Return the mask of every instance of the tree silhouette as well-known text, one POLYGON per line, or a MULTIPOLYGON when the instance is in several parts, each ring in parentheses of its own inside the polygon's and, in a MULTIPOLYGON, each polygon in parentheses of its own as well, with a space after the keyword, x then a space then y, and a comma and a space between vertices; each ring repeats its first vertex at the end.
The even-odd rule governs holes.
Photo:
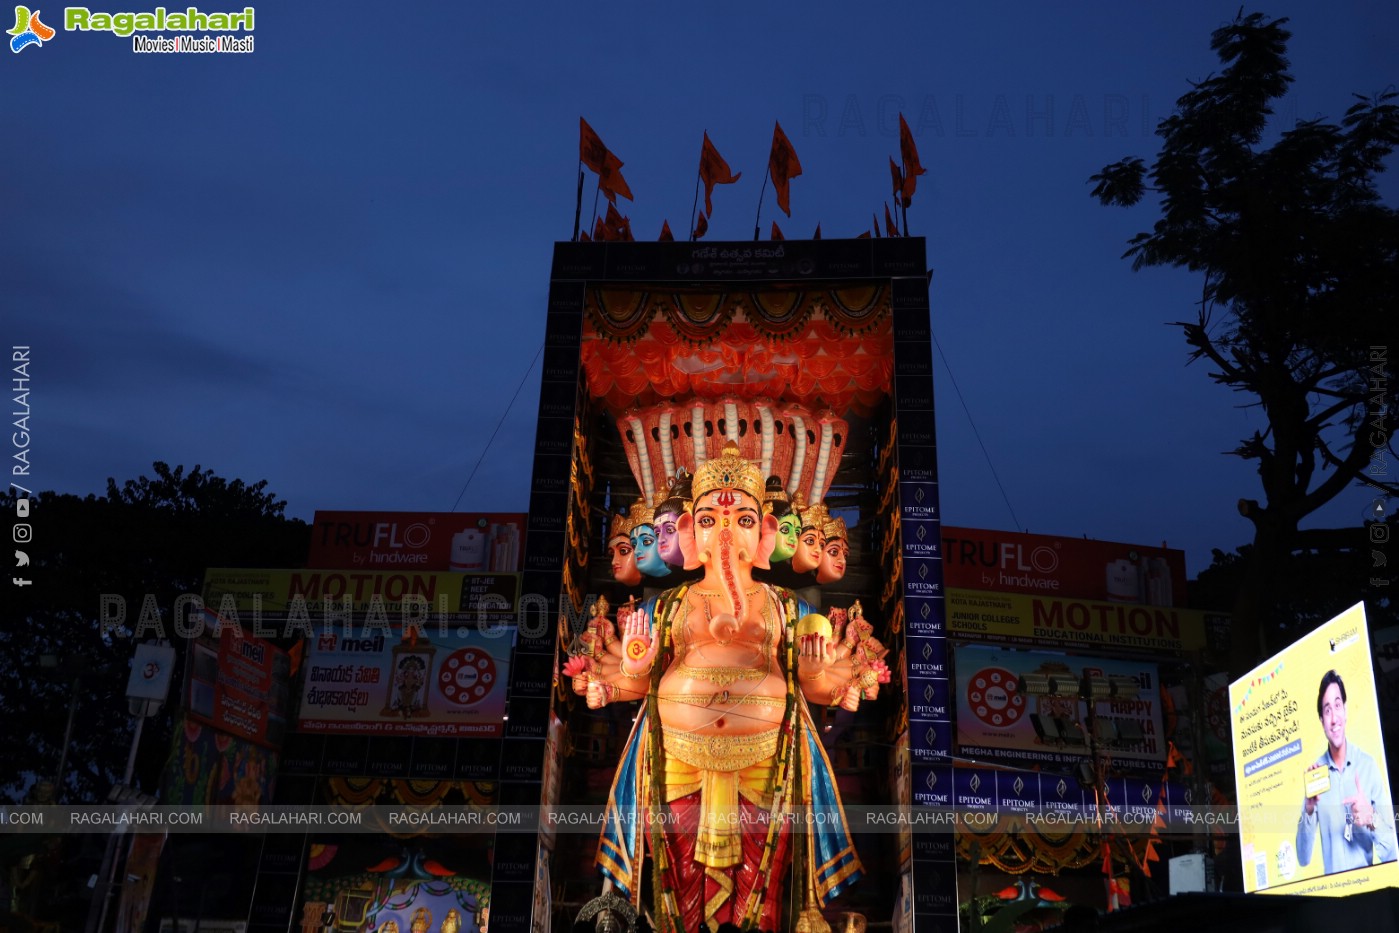
POLYGON ((1272 595, 1294 549, 1307 544, 1299 523, 1357 481, 1373 486, 1372 497, 1397 493, 1393 433, 1399 416, 1399 213, 1381 202, 1375 183, 1399 139, 1399 113, 1393 91, 1356 101, 1339 125, 1319 119, 1301 121, 1264 146, 1272 104, 1294 80, 1288 71, 1286 20, 1243 13, 1213 33, 1211 45, 1224 67, 1178 98, 1176 111, 1157 126, 1163 144, 1149 172, 1140 158, 1123 159, 1092 176, 1093 196, 1106 205, 1134 206, 1150 191, 1159 196, 1160 215, 1153 228, 1129 240, 1134 267, 1171 265, 1202 274, 1202 295, 1193 319, 1180 322, 1192 360, 1207 360, 1213 380, 1253 397, 1268 422, 1231 453, 1257 463, 1264 500, 1240 499, 1239 510, 1255 527, 1235 599, 1231 670, 1239 676, 1276 648, 1275 627, 1263 624, 1274 608, 1272 595))
MULTIPOLYGON (((75 688, 74 727, 57 795, 66 802, 103 800, 124 769, 133 726, 124 696, 134 644, 131 637, 144 603, 154 607, 164 631, 175 637, 172 613, 176 595, 200 592, 204 570, 209 567, 299 567, 309 547, 309 528, 304 522, 284 519, 285 502, 266 492, 267 482, 228 481, 196 465, 189 473, 157 461, 153 478, 142 476, 118 486, 111 478, 103 497, 42 492, 33 498, 30 520, 36 538, 28 549, 33 586, 15 590, 0 630, 0 709, 11 740, 0 745, 0 799, 21 800, 41 781, 57 780, 64 733, 75 688), (102 594, 119 597, 127 607, 124 625, 102 627, 102 594), (42 666, 45 654, 58 661, 57 669, 42 666)), ((146 721, 136 775, 142 789, 153 791, 169 747, 172 708, 177 707, 181 669, 177 667, 170 700, 162 714, 146 721)), ((13 496, 3 497, 3 508, 13 510, 13 496)))

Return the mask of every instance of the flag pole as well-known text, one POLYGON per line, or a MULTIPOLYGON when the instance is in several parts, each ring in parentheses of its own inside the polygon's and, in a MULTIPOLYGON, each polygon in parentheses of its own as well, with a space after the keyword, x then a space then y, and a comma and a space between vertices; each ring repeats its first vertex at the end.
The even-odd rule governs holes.
POLYGON ((591 227, 595 228, 597 216, 597 202, 600 191, 600 184, 601 176, 599 176, 594 198, 592 210, 592 219, 590 223, 591 227))
POLYGON ((761 208, 765 194, 768 179, 770 175, 771 165, 769 165, 768 170, 765 174, 764 181, 761 189, 757 212, 755 219, 754 242, 758 241, 760 237, 760 222, 761 208))
MULTIPOLYGON (((908 218, 907 214, 908 206, 904 201, 901 190, 898 203, 902 205, 903 217, 903 234, 906 238, 909 236, 908 218)), ((901 167, 900 174, 902 178, 903 172, 901 167)))
POLYGON ((581 199, 584 181, 584 171, 582 163, 580 159, 577 188, 574 226, 572 239, 576 242, 579 238, 579 226, 581 214, 581 199))
POLYGON ((895 216, 897 217, 902 209, 904 237, 908 235, 907 216, 907 206, 904 202, 903 189, 905 181, 904 167, 900 164, 898 168, 899 184, 899 188, 895 195, 895 216))
MULTIPOLYGON (((695 216, 697 209, 697 199, 702 173, 703 159, 704 151, 702 146, 700 162, 697 168, 697 173, 694 197, 692 204, 692 212, 690 216, 689 227, 690 233, 689 240, 694 242, 695 220, 695 216)), ((705 132, 707 137, 707 129, 705 132)))

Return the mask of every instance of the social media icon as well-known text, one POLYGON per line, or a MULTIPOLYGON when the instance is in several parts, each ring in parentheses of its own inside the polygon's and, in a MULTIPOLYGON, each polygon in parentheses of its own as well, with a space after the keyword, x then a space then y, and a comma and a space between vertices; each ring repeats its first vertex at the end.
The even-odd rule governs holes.
POLYGON ((12 535, 14 542, 19 543, 24 543, 32 540, 32 526, 26 523, 18 523, 13 526, 12 535))
POLYGON ((12 582, 15 586, 24 587, 22 586, 32 585, 32 580, 18 577, 12 577, 12 582))
POLYGON ((16 501, 16 511, 17 517, 24 518, 29 517, 30 511, 30 500, 27 498, 18 498, 16 501))
POLYGON ((19 550, 15 550, 16 567, 24 567, 29 566, 30 562, 29 558, 26 552, 19 550))

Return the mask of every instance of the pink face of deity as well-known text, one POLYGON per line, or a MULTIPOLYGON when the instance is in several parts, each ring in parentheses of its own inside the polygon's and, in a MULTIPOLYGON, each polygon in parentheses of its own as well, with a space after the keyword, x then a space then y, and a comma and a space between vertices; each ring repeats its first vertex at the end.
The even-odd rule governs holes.
POLYGON ((628 535, 614 535, 609 541, 608 547, 613 577, 617 582, 629 587, 638 585, 641 581, 641 574, 637 566, 634 548, 628 535))
POLYGON ((792 557, 792 568, 799 573, 807 573, 818 569, 821 564, 825 540, 819 529, 812 527, 803 528, 799 536, 797 548, 792 557))
POLYGON ((668 513, 658 513, 655 517, 658 542, 658 552, 663 561, 671 567, 682 567, 684 563, 684 557, 681 550, 677 528, 677 515, 668 513))
POLYGON ((822 551, 817 576, 817 582, 823 584, 836 582, 843 578, 846 572, 849 549, 847 542, 840 538, 831 538, 826 542, 822 551))
POLYGON ((762 533, 762 517, 760 504, 747 493, 721 489, 706 494, 695 501, 693 512, 695 545, 698 554, 711 554, 711 565, 718 567, 712 555, 719 555, 720 561, 725 557, 751 568, 758 551, 762 533))

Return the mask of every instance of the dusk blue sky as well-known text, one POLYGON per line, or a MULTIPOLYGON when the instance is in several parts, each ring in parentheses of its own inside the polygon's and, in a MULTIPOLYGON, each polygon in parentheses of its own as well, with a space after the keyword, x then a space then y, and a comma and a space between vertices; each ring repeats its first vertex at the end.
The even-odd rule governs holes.
MULTIPOLYGON (((856 236, 884 211, 900 110, 910 120, 926 168, 909 215, 912 233, 927 237, 934 330, 1019 521, 1007 509, 940 357, 935 356, 942 505, 946 523, 1184 547, 1192 576, 1208 563, 1210 547, 1231 549, 1252 537, 1234 502, 1262 495, 1252 466, 1223 454, 1262 421, 1187 359, 1175 321, 1192 317, 1201 281, 1183 270, 1133 271, 1121 256, 1128 238, 1155 220, 1153 208, 1105 209, 1089 198, 1088 176, 1124 155, 1154 156, 1154 126, 1193 79, 1216 69, 1208 34, 1238 11, 1238 1, 1161 4, 726 4, 258 4, 252 55, 136 55, 130 39, 62 31, 61 7, 39 6, 56 38, 0 60, 3 113, 0 306, 9 343, 32 346, 32 487, 83 494, 146 472, 155 460, 212 468, 223 476, 265 480, 304 519, 317 509, 450 510, 541 342, 552 244, 572 234, 580 114, 621 159, 636 202, 622 204, 639 239, 655 239, 664 220, 684 236, 704 130, 743 180, 716 190, 709 239, 749 239, 775 118, 781 121, 806 171, 792 183, 790 220, 766 198, 762 230, 776 218, 788 238, 856 236)), ((1271 3, 1264 12, 1291 17, 1294 87, 1280 118, 1340 117, 1355 92, 1372 95, 1399 80, 1399 5, 1376 2, 1271 3)), ((540 372, 534 368, 460 508, 524 511, 540 372)), ((1359 524, 1371 495, 1353 488, 1311 524, 1359 524)))

